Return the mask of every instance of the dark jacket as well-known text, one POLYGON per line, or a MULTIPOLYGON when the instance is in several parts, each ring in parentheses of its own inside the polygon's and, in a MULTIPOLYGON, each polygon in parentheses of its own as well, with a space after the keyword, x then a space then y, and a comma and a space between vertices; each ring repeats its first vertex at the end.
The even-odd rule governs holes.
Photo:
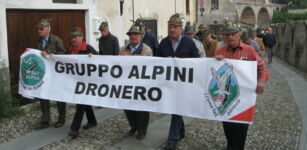
POLYGON ((63 54, 66 52, 65 47, 64 49, 63 41, 58 37, 52 34, 50 34, 49 37, 49 39, 47 43, 46 44, 45 48, 42 48, 42 43, 41 38, 38 42, 38 49, 42 51, 47 51, 48 53, 63 54))
POLYGON ((266 34, 264 37, 263 42, 264 40, 264 44, 266 48, 273 48, 275 46, 276 42, 276 38, 274 33, 269 33, 271 34, 266 34))
POLYGON ((101 36, 99 40, 99 55, 118 55, 119 53, 120 48, 119 47, 119 43, 117 37, 116 37, 110 33, 109 34, 109 35, 105 37, 101 36))
POLYGON ((156 38, 153 34, 149 32, 145 32, 144 34, 145 34, 142 40, 142 42, 148 45, 152 50, 154 56, 156 56, 156 51, 158 47, 158 42, 156 38))
POLYGON ((165 38, 161 41, 157 50, 157 56, 162 57, 167 57, 171 56, 172 57, 187 58, 200 57, 199 52, 193 40, 185 36, 183 36, 176 50, 176 52, 174 52, 170 38, 168 37, 165 38))

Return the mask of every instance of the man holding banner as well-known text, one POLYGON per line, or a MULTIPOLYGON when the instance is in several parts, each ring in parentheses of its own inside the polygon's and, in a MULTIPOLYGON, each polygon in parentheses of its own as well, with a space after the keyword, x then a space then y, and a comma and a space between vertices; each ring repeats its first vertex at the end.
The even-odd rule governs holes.
MULTIPOLYGON (((157 56, 164 57, 170 57, 174 58, 176 57, 183 58, 187 58, 200 57, 199 52, 193 40, 185 36, 181 35, 182 31, 182 27, 183 23, 181 19, 180 20, 180 16, 178 13, 171 16, 169 21, 168 22, 168 37, 164 38, 161 42, 158 48, 157 52, 157 56)), ((182 116, 173 114, 172 116, 167 145, 165 148, 167 150, 175 150, 177 142, 183 138, 184 138, 185 134, 184 124, 182 116)))
MULTIPOLYGON (((120 55, 133 56, 152 56, 153 54, 151 49, 149 46, 142 42, 142 36, 140 27, 134 24, 133 24, 127 33, 128 37, 129 35, 130 44, 127 45, 122 48, 120 52, 120 55)), ((143 111, 124 110, 127 117, 129 124, 131 128, 128 134, 129 136, 133 136, 137 131, 136 139, 141 140, 145 138, 149 122, 149 112, 143 111)))
MULTIPOLYGON (((216 51, 215 58, 219 60, 223 59, 223 58, 243 60, 250 61, 257 61, 257 70, 258 76, 257 74, 258 81, 256 89, 256 94, 262 94, 264 90, 266 84, 269 79, 270 74, 266 68, 264 62, 261 58, 251 46, 245 44, 240 42, 240 35, 241 37, 240 30, 239 26, 235 22, 227 21, 222 31, 225 41, 226 45, 225 45, 216 51)), ((244 150, 244 147, 248 129, 249 125, 247 124, 239 123, 225 122, 224 120, 223 125, 224 131, 227 141, 227 150, 244 150)))
MULTIPOLYGON (((63 43, 63 41, 58 37, 50 33, 51 29, 50 19, 42 19, 37 25, 40 38, 38 46, 41 51, 41 54, 44 58, 48 55, 59 54, 63 54, 65 53, 65 49, 63 43)), ((45 99, 38 98, 40 101, 40 105, 42 113, 41 121, 35 125, 34 129, 42 129, 48 127, 50 124, 50 101, 45 99)), ((58 119, 54 126, 55 128, 59 128, 65 124, 66 104, 65 102, 57 102, 57 107, 59 114, 58 119)))
MULTIPOLYGON (((76 112, 71 125, 71 130, 68 134, 73 138, 77 138, 79 135, 79 130, 83 117, 85 111, 86 115, 88 122, 83 128, 86 130, 93 127, 97 126, 97 123, 92 106, 88 105, 81 104, 77 104, 76 107, 77 107, 76 112)), ((83 42, 83 33, 82 28, 78 27, 74 27, 71 34, 70 33, 71 46, 68 50, 68 53, 71 54, 87 54, 90 56, 93 54, 97 54, 97 53, 93 47, 83 42)))

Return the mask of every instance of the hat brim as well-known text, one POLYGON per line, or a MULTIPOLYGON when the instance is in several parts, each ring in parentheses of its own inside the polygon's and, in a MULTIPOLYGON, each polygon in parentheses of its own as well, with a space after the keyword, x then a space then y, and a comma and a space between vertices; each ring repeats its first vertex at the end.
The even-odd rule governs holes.
POLYGON ((141 32, 127 32, 126 34, 128 35, 133 34, 141 34, 141 32))
POLYGON ((184 23, 180 23, 168 22, 169 25, 180 26, 184 25, 182 24, 184 23))
POLYGON ((241 31, 240 29, 227 29, 221 32, 221 33, 225 35, 230 34, 237 33, 241 31))
POLYGON ((100 32, 101 31, 108 29, 108 27, 103 27, 99 28, 100 32))
POLYGON ((83 36, 83 34, 79 32, 75 32, 70 34, 70 38, 75 38, 76 37, 83 36))
POLYGON ((39 24, 35 27, 39 28, 50 27, 50 25, 47 25, 39 24))

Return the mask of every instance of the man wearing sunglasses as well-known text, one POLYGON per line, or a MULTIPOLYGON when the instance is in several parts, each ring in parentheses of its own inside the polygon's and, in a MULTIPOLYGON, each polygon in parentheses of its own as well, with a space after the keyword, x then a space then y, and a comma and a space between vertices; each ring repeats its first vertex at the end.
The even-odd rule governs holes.
MULTIPOLYGON (((59 54, 63 54, 65 53, 65 49, 63 43, 63 41, 58 37, 54 35, 50 34, 51 28, 50 24, 50 20, 46 19, 42 19, 37 25, 38 31, 40 38, 38 42, 38 49, 42 51, 41 54, 44 58, 48 55, 59 54)), ((50 104, 49 100, 41 99, 37 99, 40 101, 40 105, 42 113, 41 121, 35 125, 35 129, 41 129, 49 127, 50 123, 50 104)), ((61 102, 57 102, 57 106, 59 114, 57 122, 54 125, 55 128, 59 128, 65 124, 66 104, 67 103, 61 102)))

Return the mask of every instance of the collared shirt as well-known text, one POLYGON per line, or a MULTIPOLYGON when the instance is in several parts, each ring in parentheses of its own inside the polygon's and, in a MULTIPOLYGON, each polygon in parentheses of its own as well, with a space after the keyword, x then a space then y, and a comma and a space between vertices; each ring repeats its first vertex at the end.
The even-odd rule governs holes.
POLYGON ((41 47, 44 49, 46 47, 47 43, 49 40, 50 35, 49 34, 46 38, 42 38, 41 41, 41 47))
POLYGON ((134 47, 132 47, 131 43, 130 45, 130 53, 133 54, 139 47, 141 42, 140 42, 134 47))
POLYGON ((175 43, 172 43, 172 47, 174 52, 176 52, 176 50, 178 47, 183 36, 181 34, 180 37, 177 39, 175 43))
POLYGON ((257 65, 258 79, 265 82, 265 83, 269 80, 270 74, 268 70, 266 69, 266 65, 262 59, 252 47, 243 43, 239 43, 241 44, 236 48, 233 49, 233 48, 228 47, 228 45, 225 45, 216 51, 215 55, 223 55, 225 58, 242 60, 255 61, 257 61, 257 65))

